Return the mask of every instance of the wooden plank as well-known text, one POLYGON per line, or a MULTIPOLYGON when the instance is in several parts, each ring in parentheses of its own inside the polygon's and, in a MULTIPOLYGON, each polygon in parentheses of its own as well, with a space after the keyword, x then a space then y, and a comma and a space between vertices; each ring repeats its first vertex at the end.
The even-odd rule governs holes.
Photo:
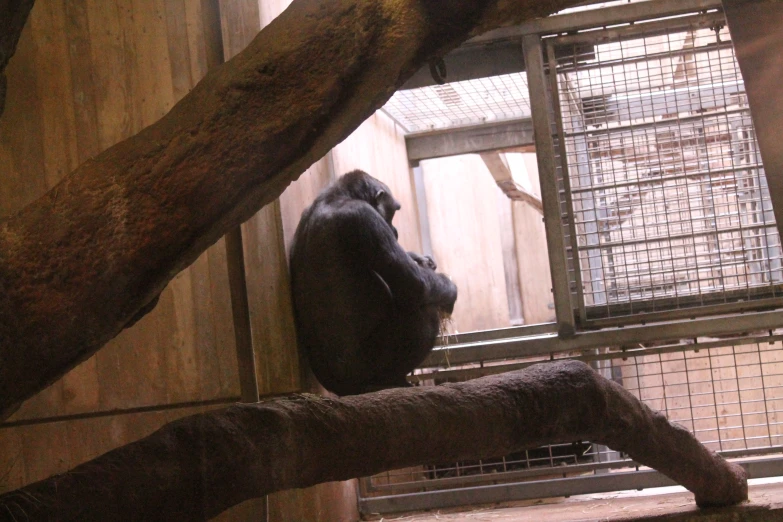
POLYGON ((191 304, 194 320, 193 333, 195 341, 194 346, 199 359, 198 398, 204 400, 220 396, 221 392, 219 355, 215 341, 215 328, 212 297, 210 281, 210 269, 208 253, 204 253, 189 267, 192 291, 192 300, 191 304))
POLYGON ((221 27, 223 40, 224 56, 226 60, 232 57, 245 48, 260 30, 259 0, 220 0, 221 27))
POLYGON ((227 268, 225 239, 220 239, 207 253, 209 260, 209 272, 213 307, 214 329, 214 341, 219 365, 218 376, 220 383, 220 396, 236 396, 240 394, 237 366, 237 356, 233 320, 231 309, 231 300, 227 268))
POLYGON ((174 91, 168 47, 167 28, 165 22, 166 11, 162 0, 132 0, 133 18, 133 37, 135 42, 138 83, 139 90, 136 100, 141 116, 141 125, 146 126, 155 122, 168 112, 175 102, 174 91))
POLYGON ((22 453, 25 465, 25 481, 29 483, 44 479, 54 474, 66 472, 71 466, 70 453, 68 446, 66 423, 59 422, 50 424, 26 426, 17 428, 19 437, 23 442, 22 453))
POLYGON ((76 127, 74 110, 70 103, 63 103, 63 99, 68 100, 73 96, 72 88, 71 69, 67 66, 69 62, 68 43, 65 37, 65 15, 62 0, 50 0, 41 3, 35 11, 35 15, 30 18, 30 24, 38 52, 36 59, 36 75, 45 81, 37 81, 38 87, 37 96, 41 103, 42 117, 42 133, 46 187, 51 188, 66 174, 78 166, 78 153, 75 139, 76 127))
POLYGON ((184 402, 199 395, 200 355, 196 346, 195 319, 193 312, 193 295, 192 280, 188 270, 182 272, 170 283, 169 287, 172 291, 173 301, 172 317, 176 326, 172 327, 170 339, 164 344, 167 348, 166 353, 167 374, 169 378, 169 399, 176 402, 184 402))
POLYGON ((122 3, 104 2, 97 0, 86 0, 90 46, 90 64, 80 63, 74 65, 78 67, 91 66, 97 131, 99 150, 103 150, 134 133, 133 119, 134 90, 130 89, 130 75, 135 71, 129 68, 135 51, 132 36, 128 33, 121 20, 123 14, 121 9, 122 3))
MULTIPOLYGON (((555 321, 555 314, 549 260, 544 223, 540 212, 526 203, 514 201, 512 208, 520 285, 522 293, 522 314, 527 325, 555 321)), ((538 171, 534 154, 526 154, 524 163, 534 194, 540 193, 538 171)))
POLYGON ((285 252, 279 200, 267 206, 241 227, 244 241, 248 297, 251 307, 251 325, 260 394, 291 392, 299 390, 301 385, 299 362, 293 318, 293 313, 285 252))
POLYGON ((302 213, 314 200, 318 195, 331 181, 330 169, 328 164, 330 160, 328 156, 314 164, 298 179, 291 184, 280 197, 281 217, 284 235, 284 242, 287 256, 302 213))
POLYGON ((15 56, 9 64, 6 75, 8 83, 6 106, 0 125, 0 144, 7 169, 3 171, 3 186, 0 193, 0 216, 5 216, 17 211, 45 191, 43 144, 41 139, 42 123, 41 105, 37 95, 38 86, 37 67, 36 62, 38 53, 33 39, 32 28, 32 19, 39 16, 35 8, 30 15, 31 20, 23 30, 15 56))
POLYGON ((167 31, 168 53, 170 65, 174 100, 178 100, 193 88, 192 68, 190 50, 190 44, 188 37, 186 6, 184 0, 163 0, 167 31))
POLYGON ((503 327, 510 325, 499 223, 496 206, 498 190, 479 155, 466 155, 421 162, 429 215, 433 254, 440 271, 447 273, 457 285, 459 294, 452 317, 451 328, 457 332, 463 332, 503 327))
POLYGON ((75 116, 76 139, 79 164, 103 150, 100 143, 94 75, 93 66, 91 59, 91 49, 88 14, 88 5, 86 0, 65 1, 65 28, 69 51, 69 62, 71 70, 72 88, 73 96, 72 100, 75 116))
POLYGON ((8 429, 4 430, 0 429, 0 494, 7 491, 13 490, 26 484, 25 477, 25 462, 23 450, 23 444, 18 431, 8 429))
POLYGON ((520 325, 524 323, 521 286, 519 278, 519 268, 512 204, 506 195, 501 192, 497 196, 499 227, 503 256, 503 261, 510 320, 510 325, 520 325))

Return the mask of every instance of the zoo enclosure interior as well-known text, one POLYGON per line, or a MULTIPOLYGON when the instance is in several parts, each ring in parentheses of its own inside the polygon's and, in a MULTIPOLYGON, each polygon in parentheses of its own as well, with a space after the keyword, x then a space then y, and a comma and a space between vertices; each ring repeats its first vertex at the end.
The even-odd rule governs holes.
MULTIPOLYGON (((470 42, 450 57, 459 81, 442 85, 417 85, 397 93, 383 109, 410 131, 406 138, 419 198, 427 204, 422 234, 443 270, 454 275, 461 292, 450 334, 410 380, 425 386, 520 368, 541 360, 579 358, 690 430, 709 448, 742 462, 753 477, 782 475, 783 362, 779 313, 770 311, 781 306, 781 245, 743 82, 720 2, 655 2, 599 7, 589 16, 563 14, 543 22, 470 42), (549 305, 551 320, 527 320, 537 315, 522 306, 529 298, 549 305), (472 55, 504 73, 492 76, 464 65, 472 55), (459 209, 470 203, 470 216, 460 219, 460 211, 444 212, 441 196, 459 209), (473 290, 476 281, 495 290, 489 298, 473 290), (549 256, 544 265, 529 261, 542 253, 545 237, 549 256), (482 180, 461 191, 457 189, 471 173, 482 180), (458 237, 447 231, 456 222, 467 231, 458 237), (532 289, 527 280, 545 281, 546 288, 532 289), (540 209, 528 196, 543 200, 540 209)), ((584 440, 484 461, 461 462, 400 470, 361 480, 363 512, 385 512, 667 485, 669 479, 639 467, 622 455, 584 440)))

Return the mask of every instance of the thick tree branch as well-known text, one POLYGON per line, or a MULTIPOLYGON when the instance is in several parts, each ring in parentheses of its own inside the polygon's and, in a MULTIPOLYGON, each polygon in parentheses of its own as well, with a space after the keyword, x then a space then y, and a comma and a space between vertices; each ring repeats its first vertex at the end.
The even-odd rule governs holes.
POLYGON ((33 0, 6 0, 0 2, 0 116, 2 115, 5 103, 7 81, 5 73, 6 66, 16 50, 17 44, 29 14, 35 1, 33 0))
POLYGON ((291 181, 352 131, 433 55, 440 54, 481 31, 553 12, 578 0, 377 0, 295 0, 289 9, 263 30, 244 52, 209 74, 159 122, 81 165, 48 193, 0 225, 0 419, 7 417, 20 403, 48 385, 109 341, 183 269, 221 236, 278 196, 291 181))
POLYGON ((341 480, 417 464, 493 457, 545 444, 590 440, 627 453, 638 462, 655 468, 695 493, 696 502, 701 506, 736 504, 748 497, 744 470, 707 450, 686 429, 669 423, 662 415, 647 408, 621 386, 598 375, 582 362, 564 362, 533 366, 527 370, 426 389, 396 389, 337 400, 305 395, 234 407, 175 421, 143 440, 108 453, 69 472, 0 496, 0 520, 55 520, 59 521, 146 520, 205 520, 246 499, 285 489, 306 487, 324 481, 341 480))

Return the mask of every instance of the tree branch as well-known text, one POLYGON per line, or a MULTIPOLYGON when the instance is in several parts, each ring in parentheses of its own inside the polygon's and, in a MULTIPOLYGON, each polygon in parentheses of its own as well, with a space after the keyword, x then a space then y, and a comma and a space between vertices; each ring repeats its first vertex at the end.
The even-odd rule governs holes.
POLYGON ((0 520, 28 519, 60 521, 139 520, 206 520, 244 500, 284 489, 309 487, 320 482, 347 479, 412 465, 494 457, 546 444, 589 440, 629 454, 637 462, 655 468, 692 491, 699 506, 732 505, 748 498, 744 469, 727 462, 704 447, 686 429, 668 422, 662 415, 649 409, 619 385, 600 376, 583 363, 571 361, 532 366, 527 370, 438 387, 398 389, 336 400, 312 395, 300 395, 193 416, 171 423, 143 440, 112 451, 69 472, 0 496, 0 520))
POLYGON ((111 339, 181 271, 224 234, 281 194, 286 185, 357 127, 433 55, 442 54, 476 33, 550 13, 581 0, 451 0, 446 8, 441 0, 297 0, 279 17, 265 28, 241 54, 212 72, 157 123, 84 163, 44 196, 0 224, 0 421, 14 411, 21 403, 83 361, 111 339))

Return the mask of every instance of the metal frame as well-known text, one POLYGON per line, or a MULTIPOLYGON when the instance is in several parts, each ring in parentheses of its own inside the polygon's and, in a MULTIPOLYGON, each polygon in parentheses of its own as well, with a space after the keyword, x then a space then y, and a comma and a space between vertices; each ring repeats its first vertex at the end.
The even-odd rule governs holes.
MULTIPOLYGON (((678 339, 693 339, 703 336, 727 336, 743 332, 768 331, 783 327, 783 314, 779 310, 755 313, 708 317, 698 319, 663 322, 650 325, 642 325, 578 332, 572 337, 564 339, 553 333, 535 335, 523 337, 476 341, 463 344, 437 347, 422 364, 421 368, 439 368, 480 361, 495 361, 547 355, 552 356, 557 353, 578 351, 609 346, 622 346, 678 339)), ((475 332, 473 339, 483 336, 485 333, 475 332)))
MULTIPOLYGON (((359 500, 360 513, 367 515, 375 513, 390 513, 454 507, 464 505, 493 503, 510 501, 579 495, 584 494, 673 486, 678 484, 654 469, 624 473, 618 473, 507 484, 488 485, 378 497, 366 497, 359 500)), ((739 460, 733 461, 743 466, 751 479, 773 477, 783 475, 783 458, 760 460, 739 460)))
MULTIPOLYGON (((557 54, 544 36, 553 35, 562 42, 573 42, 601 34, 619 36, 637 32, 670 31, 672 27, 708 27, 723 15, 710 11, 722 8, 719 0, 656 0, 552 17, 513 28, 501 29, 472 40, 473 44, 502 39, 521 39, 529 90, 550 261, 558 322, 452 335, 444 338, 409 380, 416 382, 465 379, 520 368, 545 360, 568 358, 582 360, 605 372, 612 370, 607 361, 656 356, 660 359, 680 351, 692 358, 697 351, 729 347, 738 354, 748 344, 783 342, 783 312, 783 299, 779 293, 769 296, 757 293, 752 301, 710 304, 661 312, 654 310, 622 320, 587 315, 586 307, 574 306, 574 298, 579 298, 579 259, 569 259, 569 248, 576 232, 566 220, 569 189, 568 166, 557 160, 558 138, 563 135, 559 108, 550 95, 556 85, 554 76, 557 54), (682 16, 701 11, 699 16, 682 16)), ((609 472, 615 468, 633 466, 632 462, 621 460, 555 468, 510 471, 501 478, 516 480, 596 469, 596 476, 506 484, 486 484, 502 477, 484 476, 440 477, 418 483, 372 486, 366 479, 361 482, 365 492, 404 491, 392 496, 360 498, 361 513, 395 512, 524 499, 673 485, 672 481, 655 471, 609 472), (437 490, 460 485, 459 489, 437 490), (436 490, 419 493, 424 488, 436 490)), ((783 475, 783 456, 742 462, 753 478, 783 475)), ((746 449, 723 452, 727 457, 781 453, 783 449, 770 434, 769 446, 753 449, 746 439, 746 449)), ((418 153, 414 163, 437 149, 430 144, 430 153, 418 153)), ((437 132, 442 143, 453 130, 437 132)), ((493 140, 485 135, 482 148, 493 140)), ((735 401, 744 404, 739 390, 735 401)), ((410 139, 425 139, 424 134, 410 139)), ((481 132, 480 127, 469 132, 481 132)))
POLYGON ((421 160, 464 154, 477 153, 519 147, 530 146, 534 144, 533 122, 530 118, 442 130, 431 132, 411 134, 406 135, 405 140, 409 164, 416 166, 421 160))
MULTIPOLYGON (((577 328, 601 327, 712 314, 782 307, 781 285, 776 286, 773 280, 769 285, 735 291, 727 290, 714 293, 697 291, 693 296, 677 296, 673 299, 659 298, 648 301, 631 299, 626 303, 609 303, 607 294, 601 285, 605 279, 600 248, 606 248, 601 244, 595 224, 597 213, 603 212, 592 203, 591 193, 598 188, 591 185, 589 190, 572 189, 569 158, 587 150, 587 140, 582 137, 583 143, 580 150, 578 128, 564 131, 564 114, 560 104, 561 89, 555 73, 548 74, 550 96, 534 95, 533 88, 536 81, 532 65, 528 72, 531 94, 531 106, 536 107, 548 102, 554 113, 556 154, 561 140, 570 139, 572 151, 555 155, 560 161, 555 170, 560 176, 558 181, 564 188, 559 200, 565 205, 566 224, 568 231, 566 248, 573 272, 569 272, 573 289, 573 302, 576 313, 575 322, 577 328), (590 308, 587 309, 582 278, 587 272, 592 283, 590 308), (582 218, 584 230, 578 232, 574 215, 578 211, 582 218), (581 194, 578 209, 570 196, 578 190, 581 194), (588 243, 584 245, 577 244, 577 233, 588 243)), ((539 43, 546 52, 545 71, 558 71, 558 62, 555 52, 556 45, 597 42, 607 39, 638 38, 713 27, 726 24, 722 12, 711 12, 706 14, 691 15, 608 29, 553 37, 539 43)), ((687 87, 689 95, 673 100, 662 100, 656 107, 665 107, 664 113, 671 113, 674 109, 693 110, 690 106, 681 108, 678 104, 693 103, 692 87, 687 87)), ((741 85, 733 87, 721 85, 713 95, 727 96, 727 89, 743 90, 741 85)), ((541 155, 550 156, 549 150, 538 150, 540 163, 548 163, 541 155)), ((547 146, 551 139, 537 134, 537 142, 547 146)), ((702 47, 688 52, 692 54, 717 49, 712 47, 702 47)), ((587 155, 576 163, 576 169, 587 165, 587 155)), ((701 100, 711 98, 700 91, 696 97, 701 108, 701 100)), ((713 235, 724 234, 730 231, 716 226, 713 235)), ((593 67, 576 66, 577 71, 585 71, 593 67)), ((677 118, 675 127, 682 125, 685 118, 677 118)), ((539 109, 540 117, 549 116, 549 112, 539 109)), ((731 44, 718 41, 718 47, 725 48, 731 44)), ((633 128, 637 133, 644 125, 633 124, 633 128)), ((542 170, 542 181, 552 173, 542 170)), ((636 180, 632 185, 656 182, 636 180)), ((630 243, 624 239, 620 248, 627 248, 630 243)), ((702 122, 703 116, 693 116, 692 120, 702 122)), ((753 165, 736 166, 740 171, 753 165)), ((560 263, 558 259, 552 258, 553 266, 560 263)), ((645 54, 644 61, 655 59, 645 54)), ((667 51, 663 56, 669 57, 673 54, 667 51)), ((613 131, 607 130, 605 135, 610 136, 613 131)), ((525 50, 531 54, 537 50, 525 50)), ((674 237, 669 235, 665 240, 670 240, 674 237)), ((615 181, 611 187, 619 186, 615 181)), ((710 176, 719 174, 711 171, 710 176)), ((548 220, 547 230, 552 223, 548 220)), ((769 262, 780 264, 779 260, 769 262)), ((623 65, 629 60, 623 59, 623 65)), ((565 286, 565 280, 559 284, 565 286)), ((645 235, 644 244, 648 242, 645 235)))
POLYGON ((527 75, 535 138, 547 243, 549 251, 550 267, 558 332, 561 337, 570 337, 575 331, 575 324, 569 279, 561 276, 569 272, 563 229, 563 212, 560 201, 560 188, 557 182, 557 169, 555 163, 555 152, 546 83, 541 37, 537 35, 523 37, 523 48, 526 62, 528 66, 527 75))

